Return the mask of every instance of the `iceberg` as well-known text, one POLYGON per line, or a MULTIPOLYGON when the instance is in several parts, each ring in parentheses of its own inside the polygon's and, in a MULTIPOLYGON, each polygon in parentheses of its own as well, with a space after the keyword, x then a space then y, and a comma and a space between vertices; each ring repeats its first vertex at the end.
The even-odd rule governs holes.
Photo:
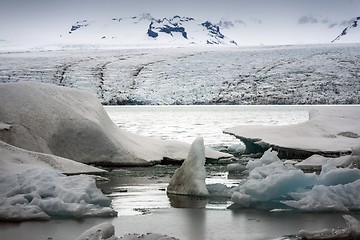
POLYGON ((92 217, 96 216, 101 217, 107 217, 116 216, 117 213, 111 207, 111 200, 102 194, 101 190, 96 187, 95 181, 91 176, 85 175, 81 175, 67 176, 57 171, 43 168, 23 170, 23 172, 15 174, 11 172, 7 172, 1 171, 0 178, 0 220, 7 221, 42 220, 48 220, 53 217, 62 217, 75 218, 92 217))
MULTIPOLYGON (((169 160, 173 162, 184 160, 190 147, 189 144, 173 141, 166 141, 140 136, 120 129, 109 117, 97 98, 92 94, 87 92, 51 84, 28 82, 21 82, 17 83, 5 83, 0 85, 0 140, 13 146, 31 151, 54 155, 84 163, 110 166, 151 165, 169 160)), ((231 155, 206 149, 206 157, 212 159, 231 157, 231 155)))
MULTIPOLYGON (((249 161, 246 167, 250 172, 248 178, 242 182, 237 187, 224 189, 225 185, 221 190, 221 194, 225 197, 231 194, 231 198, 234 204, 228 208, 246 208, 250 207, 272 209, 276 206, 276 208, 318 212, 319 211, 333 211, 346 212, 360 209, 359 195, 360 181, 360 170, 356 168, 339 168, 331 162, 323 166, 319 175, 312 173, 305 173, 291 164, 287 164, 281 161, 277 156, 277 152, 270 149, 264 153, 261 159, 249 161)), ((352 157, 357 155, 355 152, 352 157)))
POLYGON ((300 189, 311 187, 318 181, 315 173, 305 173, 289 164, 284 164, 277 156, 277 152, 270 149, 269 148, 259 160, 253 160, 249 161, 246 167, 250 171, 248 177, 245 182, 239 185, 232 196, 232 201, 235 203, 244 205, 245 207, 249 207, 251 202, 265 202, 280 199, 290 192, 296 191, 300 189))
POLYGON ((209 193, 205 181, 206 177, 205 162, 205 153, 204 142, 202 137, 198 137, 192 144, 187 157, 180 168, 176 170, 167 188, 167 193, 170 194, 186 195, 206 197, 210 194, 209 193))
POLYGON ((347 155, 351 153, 353 148, 355 148, 359 145, 360 131, 360 124, 358 120, 360 117, 360 106, 315 106, 309 113, 309 120, 305 122, 291 125, 273 126, 264 126, 250 125, 238 126, 224 130, 224 132, 233 135, 243 141, 246 146, 246 153, 252 153, 263 152, 269 148, 276 150, 279 154, 279 157, 285 159, 306 159, 314 154, 318 154, 327 157, 338 157, 342 155, 347 155))
MULTIPOLYGON (((274 211, 292 210, 317 212, 324 211, 330 211, 347 212, 360 209, 360 203, 358 200, 360 197, 360 169, 350 167, 344 168, 339 168, 332 162, 323 166, 319 176, 315 173, 306 173, 289 163, 285 163, 277 156, 278 152, 268 149, 260 159, 250 160, 246 166, 246 168, 249 173, 247 179, 240 181, 239 185, 232 188, 220 183, 205 185, 206 172, 204 165, 204 158, 201 150, 203 142, 201 138, 194 141, 188 158, 183 164, 175 173, 168 187, 168 193, 175 194, 209 197, 216 197, 231 198, 233 203, 228 209, 247 208, 256 208, 274 211)), ((355 152, 351 157, 358 156, 355 152)))
POLYGON ((360 210, 360 205, 359 201, 360 195, 359 188, 360 190, 360 179, 346 184, 340 184, 328 186, 322 185, 318 185, 314 186, 311 190, 290 193, 290 195, 294 200, 283 201, 283 203, 291 207, 304 211, 332 211, 347 212, 353 210, 360 210))

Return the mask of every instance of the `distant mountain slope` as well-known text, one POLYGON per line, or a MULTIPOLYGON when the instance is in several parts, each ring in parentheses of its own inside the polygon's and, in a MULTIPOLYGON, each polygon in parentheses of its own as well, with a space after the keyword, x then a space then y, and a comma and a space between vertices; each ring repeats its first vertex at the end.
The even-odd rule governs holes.
POLYGON ((160 19, 155 18, 148 14, 143 14, 138 16, 134 16, 129 18, 113 18, 107 21, 94 21, 84 20, 76 22, 70 29, 68 39, 77 40, 87 39, 87 41, 98 43, 101 38, 103 42, 124 43, 133 42, 146 43, 146 42, 153 43, 155 41, 162 44, 169 44, 173 43, 184 44, 213 44, 238 45, 235 41, 225 36, 221 31, 219 25, 207 20, 201 20, 188 17, 175 16, 170 18, 165 17, 160 19))
MULTIPOLYGON (((354 19, 351 24, 346 27, 335 39, 331 41, 332 43, 342 41, 340 40, 344 40, 344 38, 348 38, 349 36, 350 35, 360 35, 360 31, 358 27, 359 23, 357 22, 360 21, 360 16, 354 19)), ((353 37, 355 36, 351 36, 353 37)))

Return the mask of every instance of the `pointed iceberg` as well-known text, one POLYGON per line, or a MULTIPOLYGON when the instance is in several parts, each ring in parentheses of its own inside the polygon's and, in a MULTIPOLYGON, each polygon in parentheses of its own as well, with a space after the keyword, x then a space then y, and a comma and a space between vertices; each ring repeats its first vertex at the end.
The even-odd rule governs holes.
POLYGON ((170 194, 186 195, 206 197, 209 195, 206 185, 205 181, 206 177, 205 162, 205 151, 204 142, 202 137, 198 137, 192 144, 187 157, 180 168, 176 170, 167 188, 167 193, 170 194))

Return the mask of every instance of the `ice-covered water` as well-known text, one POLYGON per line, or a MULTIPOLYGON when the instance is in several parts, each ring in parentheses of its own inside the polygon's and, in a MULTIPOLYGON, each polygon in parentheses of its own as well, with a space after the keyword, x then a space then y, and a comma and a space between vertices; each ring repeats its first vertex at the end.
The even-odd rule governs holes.
POLYGON ((198 136, 202 136, 206 146, 239 144, 239 141, 235 137, 225 134, 222 131, 227 128, 239 125, 282 125, 293 124, 306 121, 309 117, 308 111, 312 106, 287 106, 271 105, 266 106, 214 105, 193 105, 191 106, 110 106, 105 108, 112 120, 120 127, 125 130, 142 135, 147 136, 165 139, 172 139, 190 143, 198 136))

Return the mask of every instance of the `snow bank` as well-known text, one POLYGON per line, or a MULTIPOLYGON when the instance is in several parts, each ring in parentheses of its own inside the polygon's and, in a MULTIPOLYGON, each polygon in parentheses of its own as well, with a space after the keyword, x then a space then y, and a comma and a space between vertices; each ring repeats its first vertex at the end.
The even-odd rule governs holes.
POLYGON ((209 194, 208 190, 207 190, 205 181, 206 177, 205 162, 205 151, 203 138, 199 137, 192 143, 190 150, 186 159, 180 168, 176 170, 167 188, 167 193, 172 194, 188 195, 197 196, 208 196, 209 194))
POLYGON ((316 240, 325 239, 359 239, 360 237, 360 221, 350 215, 342 215, 345 220, 347 224, 347 228, 342 229, 342 228, 329 229, 325 229, 317 232, 309 232, 305 230, 300 230, 298 234, 298 237, 302 239, 318 239, 316 240))
POLYGON ((17 174, 10 172, 1 171, 0 178, 0 220, 11 221, 38 220, 47 220, 52 217, 64 217, 77 218, 95 216, 115 216, 116 212, 110 207, 111 200, 102 194, 102 192, 96 187, 95 180, 90 176, 83 175, 67 176, 53 170, 38 168, 40 169, 29 169, 17 174))
MULTIPOLYGON (((164 159, 179 160, 185 159, 190 145, 174 141, 166 141, 151 139, 126 132, 118 128, 111 120, 95 96, 89 93, 73 89, 48 84, 29 82, 0 84, 0 120, 1 124, 0 133, 0 139, 8 144, 32 151, 55 155, 85 163, 95 163, 101 165, 147 165, 159 162, 164 159)), ((229 157, 230 155, 208 150, 205 157, 216 159, 223 157, 229 157)))
POLYGON ((227 129, 223 132, 234 135, 244 141, 248 151, 271 148, 278 150, 283 158, 307 158, 315 153, 332 156, 341 153, 350 153, 352 149, 359 145, 360 131, 360 106, 319 106, 310 111, 309 117, 309 121, 302 123, 292 125, 278 126, 239 126, 227 129))

